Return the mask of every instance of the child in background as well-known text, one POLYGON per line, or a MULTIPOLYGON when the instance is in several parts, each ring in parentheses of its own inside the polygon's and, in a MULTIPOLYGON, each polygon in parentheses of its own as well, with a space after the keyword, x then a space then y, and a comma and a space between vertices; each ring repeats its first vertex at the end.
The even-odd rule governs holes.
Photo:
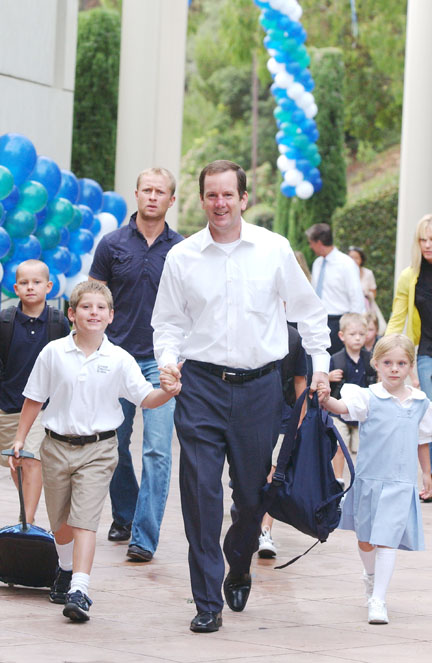
MULTIPOLYGON (((46 303, 46 297, 53 285, 49 278, 49 268, 43 261, 31 259, 19 264, 16 273, 15 293, 20 301, 18 307, 7 307, 0 312, 0 362, 1 366, 0 389, 0 451, 10 449, 16 434, 21 410, 24 402, 23 390, 38 355, 48 342, 69 335, 70 329, 68 321, 60 310, 49 307, 46 303)), ((22 459, 23 493, 27 521, 33 524, 42 489, 42 476, 39 449, 44 436, 44 431, 38 417, 25 439, 25 450, 33 454, 34 458, 22 459)), ((8 466, 7 458, 0 455, 0 465, 8 466)), ((12 478, 17 486, 17 473, 11 471, 12 478)))
MULTIPOLYGON (((339 398, 342 386, 346 383, 352 383, 365 388, 376 381, 376 374, 370 364, 370 353, 363 348, 366 338, 367 328, 364 315, 356 313, 348 313, 341 316, 339 336, 344 345, 343 349, 333 355, 330 359, 330 367, 329 378, 332 398, 339 398)), ((358 425, 356 421, 347 421, 334 417, 335 426, 341 435, 346 445, 353 454, 357 453, 358 447, 358 425)), ((344 489, 343 470, 345 461, 342 451, 339 446, 332 462, 336 478, 344 489)))
MULTIPOLYGON (((396 549, 411 550, 424 550, 424 541, 419 498, 417 487, 418 459, 422 468, 423 488, 419 495, 426 498, 432 496, 432 484, 428 443, 432 440, 432 405, 423 392, 404 383, 415 360, 415 349, 411 340, 401 334, 391 334, 380 339, 375 347, 372 362, 383 381, 366 388, 346 383, 341 391, 342 401, 329 396, 322 405, 329 411, 360 422, 360 442, 354 483, 343 504, 340 528, 354 530, 357 536, 359 553, 364 566, 364 578, 368 603, 368 621, 372 624, 387 624, 386 593, 394 569, 396 549)), ((322 393, 326 390, 319 386, 317 392, 322 393)))
POLYGON ((123 349, 110 343, 104 333, 114 314, 111 291, 98 281, 87 281, 77 285, 71 293, 68 315, 75 327, 68 337, 49 343, 41 352, 31 373, 24 391, 25 399, 14 445, 15 456, 8 459, 13 470, 28 432, 46 399, 50 399, 42 417, 46 434, 41 446, 41 456, 46 505, 59 559, 59 569, 49 597, 53 603, 65 604, 63 615, 75 621, 86 621, 92 602, 88 596, 88 588, 95 550, 96 534, 104 502, 118 458, 116 431, 124 418, 119 400, 122 396, 140 407, 155 408, 163 404, 180 391, 180 383, 170 376, 160 375, 163 389, 156 389, 146 381, 133 357, 123 349))
POLYGON ((379 323, 377 315, 374 312, 370 311, 364 315, 367 327, 366 337, 364 346, 366 350, 372 354, 372 353, 377 341, 381 338, 378 334, 379 330, 379 323))

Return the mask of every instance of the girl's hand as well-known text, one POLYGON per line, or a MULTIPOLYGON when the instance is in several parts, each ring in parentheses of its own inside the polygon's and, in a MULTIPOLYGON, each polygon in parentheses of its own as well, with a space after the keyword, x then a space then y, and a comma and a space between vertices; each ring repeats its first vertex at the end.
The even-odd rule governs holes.
POLYGON ((423 499, 427 499, 432 498, 432 478, 430 473, 429 472, 427 473, 423 473, 423 490, 419 492, 419 496, 423 499))

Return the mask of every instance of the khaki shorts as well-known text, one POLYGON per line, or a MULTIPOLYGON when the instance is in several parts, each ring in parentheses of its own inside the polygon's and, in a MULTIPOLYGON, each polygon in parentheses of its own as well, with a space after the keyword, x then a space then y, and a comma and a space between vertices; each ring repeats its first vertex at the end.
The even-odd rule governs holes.
MULTIPOLYGON (((0 409, 0 452, 12 448, 15 439, 19 421, 20 413, 9 414, 0 409)), ((34 454, 35 459, 40 460, 40 447, 45 434, 44 428, 41 423, 41 412, 36 419, 26 438, 24 448, 25 450, 34 454)), ((8 457, 0 455, 0 465, 8 467, 8 457)))
POLYGON ((333 421, 335 426, 339 432, 346 445, 351 452, 352 453, 356 454, 358 450, 359 442, 359 427, 348 424, 334 416, 333 421))
POLYGON ((52 531, 56 532, 64 522, 70 526, 93 531, 97 531, 102 510, 112 476, 118 462, 117 436, 108 439, 80 446, 71 445, 45 436, 41 446, 42 472, 46 507, 52 531))

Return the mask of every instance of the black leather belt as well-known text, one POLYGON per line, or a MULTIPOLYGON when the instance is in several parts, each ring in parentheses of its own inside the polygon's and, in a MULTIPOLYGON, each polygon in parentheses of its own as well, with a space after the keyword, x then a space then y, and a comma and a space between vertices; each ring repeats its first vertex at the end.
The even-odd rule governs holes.
POLYGON ((220 377, 223 381, 235 384, 242 384, 263 376, 273 371, 276 367, 276 362, 269 363, 257 369, 246 370, 242 369, 236 369, 210 363, 193 360, 187 360, 187 362, 198 366, 215 376, 220 377))
POLYGON ((46 428, 45 429, 46 435, 51 438, 64 442, 66 442, 72 445, 82 446, 86 444, 104 440, 108 439, 115 436, 116 432, 114 430, 98 433, 88 436, 67 436, 58 434, 46 428))

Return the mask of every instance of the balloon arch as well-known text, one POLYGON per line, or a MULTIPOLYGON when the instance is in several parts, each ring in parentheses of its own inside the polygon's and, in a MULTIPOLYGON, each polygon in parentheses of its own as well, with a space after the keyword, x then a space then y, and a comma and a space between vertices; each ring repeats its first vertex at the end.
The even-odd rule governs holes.
POLYGON ((103 235, 117 228, 124 220, 127 210, 126 202, 120 195, 112 191, 104 191, 96 181, 88 178, 79 179, 70 171, 60 169, 52 159, 37 154, 32 142, 24 136, 16 133, 0 135, 0 278, 2 293, 14 298, 15 271, 19 263, 28 259, 40 259, 48 265, 53 287, 47 298, 69 297, 71 291, 76 284, 87 279, 95 248, 103 235))

